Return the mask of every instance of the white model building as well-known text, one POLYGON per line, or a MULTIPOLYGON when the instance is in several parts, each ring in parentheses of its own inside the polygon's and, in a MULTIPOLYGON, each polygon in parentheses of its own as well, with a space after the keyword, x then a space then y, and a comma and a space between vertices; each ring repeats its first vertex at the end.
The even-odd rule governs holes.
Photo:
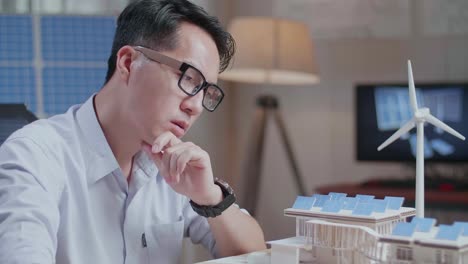
POLYGON ((415 217, 408 223, 407 218, 415 215, 415 209, 401 206, 404 198, 398 197, 387 197, 382 200, 364 195, 358 195, 354 197, 348 197, 344 194, 331 193, 327 195, 315 195, 311 197, 298 196, 292 208, 284 210, 285 216, 296 218, 296 236, 290 238, 268 242, 271 246, 271 264, 328 263, 396 263, 406 264, 415 263, 468 263, 468 223, 462 222, 457 222, 452 225, 443 225, 435 226, 436 219, 415 217))

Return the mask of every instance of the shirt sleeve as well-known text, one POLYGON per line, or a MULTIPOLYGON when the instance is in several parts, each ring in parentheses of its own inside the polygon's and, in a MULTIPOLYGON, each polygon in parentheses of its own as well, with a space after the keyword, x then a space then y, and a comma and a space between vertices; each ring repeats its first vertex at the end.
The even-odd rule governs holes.
POLYGON ((0 148, 0 263, 8 264, 13 263, 55 263, 55 257, 57 246, 57 235, 59 223, 59 212, 57 198, 57 188, 50 181, 53 170, 45 152, 29 138, 15 138, 7 140, 0 148))
POLYGON ((199 215, 194 211, 191 206, 187 197, 184 197, 184 207, 183 211, 185 222, 184 232, 184 236, 189 237, 194 244, 202 244, 211 254, 215 258, 220 257, 216 251, 216 242, 212 233, 208 222, 206 218, 199 215))
MULTIPOLYGON (((212 233, 208 222, 206 218, 197 214, 192 208, 187 197, 184 197, 184 206, 183 212, 185 220, 185 225, 184 236, 189 237, 194 244, 202 244, 211 254, 215 259, 220 257, 216 249, 216 242, 212 233)), ((245 214, 250 216, 247 210, 239 208, 238 204, 233 204, 238 208, 245 214)))

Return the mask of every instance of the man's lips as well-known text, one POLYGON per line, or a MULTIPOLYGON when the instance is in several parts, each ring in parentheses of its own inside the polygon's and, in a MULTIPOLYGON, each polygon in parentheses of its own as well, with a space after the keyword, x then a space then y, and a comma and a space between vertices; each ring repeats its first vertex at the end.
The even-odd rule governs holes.
POLYGON ((187 122, 175 120, 176 121, 171 121, 171 122, 174 126, 173 125, 174 131, 173 131, 176 136, 179 137, 183 136, 186 132, 188 128, 188 124, 187 122))

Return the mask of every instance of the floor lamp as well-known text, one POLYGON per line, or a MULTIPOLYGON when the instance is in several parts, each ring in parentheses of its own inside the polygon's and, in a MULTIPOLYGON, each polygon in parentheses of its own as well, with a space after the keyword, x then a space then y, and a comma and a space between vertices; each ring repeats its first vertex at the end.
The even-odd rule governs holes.
MULTIPOLYGON (((266 17, 240 17, 234 19, 228 29, 236 41, 236 53, 231 67, 219 77, 224 80, 257 84, 281 85, 286 88, 296 85, 309 85, 318 83, 319 79, 312 43, 307 26, 298 22, 266 17)), ((276 123, 293 172, 293 178, 299 193, 305 196, 306 192, 303 182, 286 130, 284 122, 279 111, 279 101, 274 95, 262 95, 257 98, 256 105, 256 111, 253 129, 253 149, 249 152, 250 156, 247 163, 245 176, 249 180, 244 180, 244 195, 241 200, 242 204, 251 214, 255 216, 260 184, 261 166, 265 136, 266 122, 272 118, 276 123)))

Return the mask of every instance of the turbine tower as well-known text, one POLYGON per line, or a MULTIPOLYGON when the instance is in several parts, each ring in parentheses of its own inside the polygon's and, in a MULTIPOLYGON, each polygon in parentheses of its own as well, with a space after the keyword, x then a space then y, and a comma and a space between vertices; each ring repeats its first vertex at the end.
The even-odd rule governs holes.
POLYGON ((430 114, 429 108, 419 108, 417 103, 416 92, 413 77, 411 62, 409 59, 408 61, 409 96, 413 117, 383 143, 379 146, 377 150, 381 150, 409 131, 416 126, 417 130, 416 174, 416 217, 424 217, 424 125, 426 121, 433 125, 465 141, 465 137, 447 125, 430 114))

